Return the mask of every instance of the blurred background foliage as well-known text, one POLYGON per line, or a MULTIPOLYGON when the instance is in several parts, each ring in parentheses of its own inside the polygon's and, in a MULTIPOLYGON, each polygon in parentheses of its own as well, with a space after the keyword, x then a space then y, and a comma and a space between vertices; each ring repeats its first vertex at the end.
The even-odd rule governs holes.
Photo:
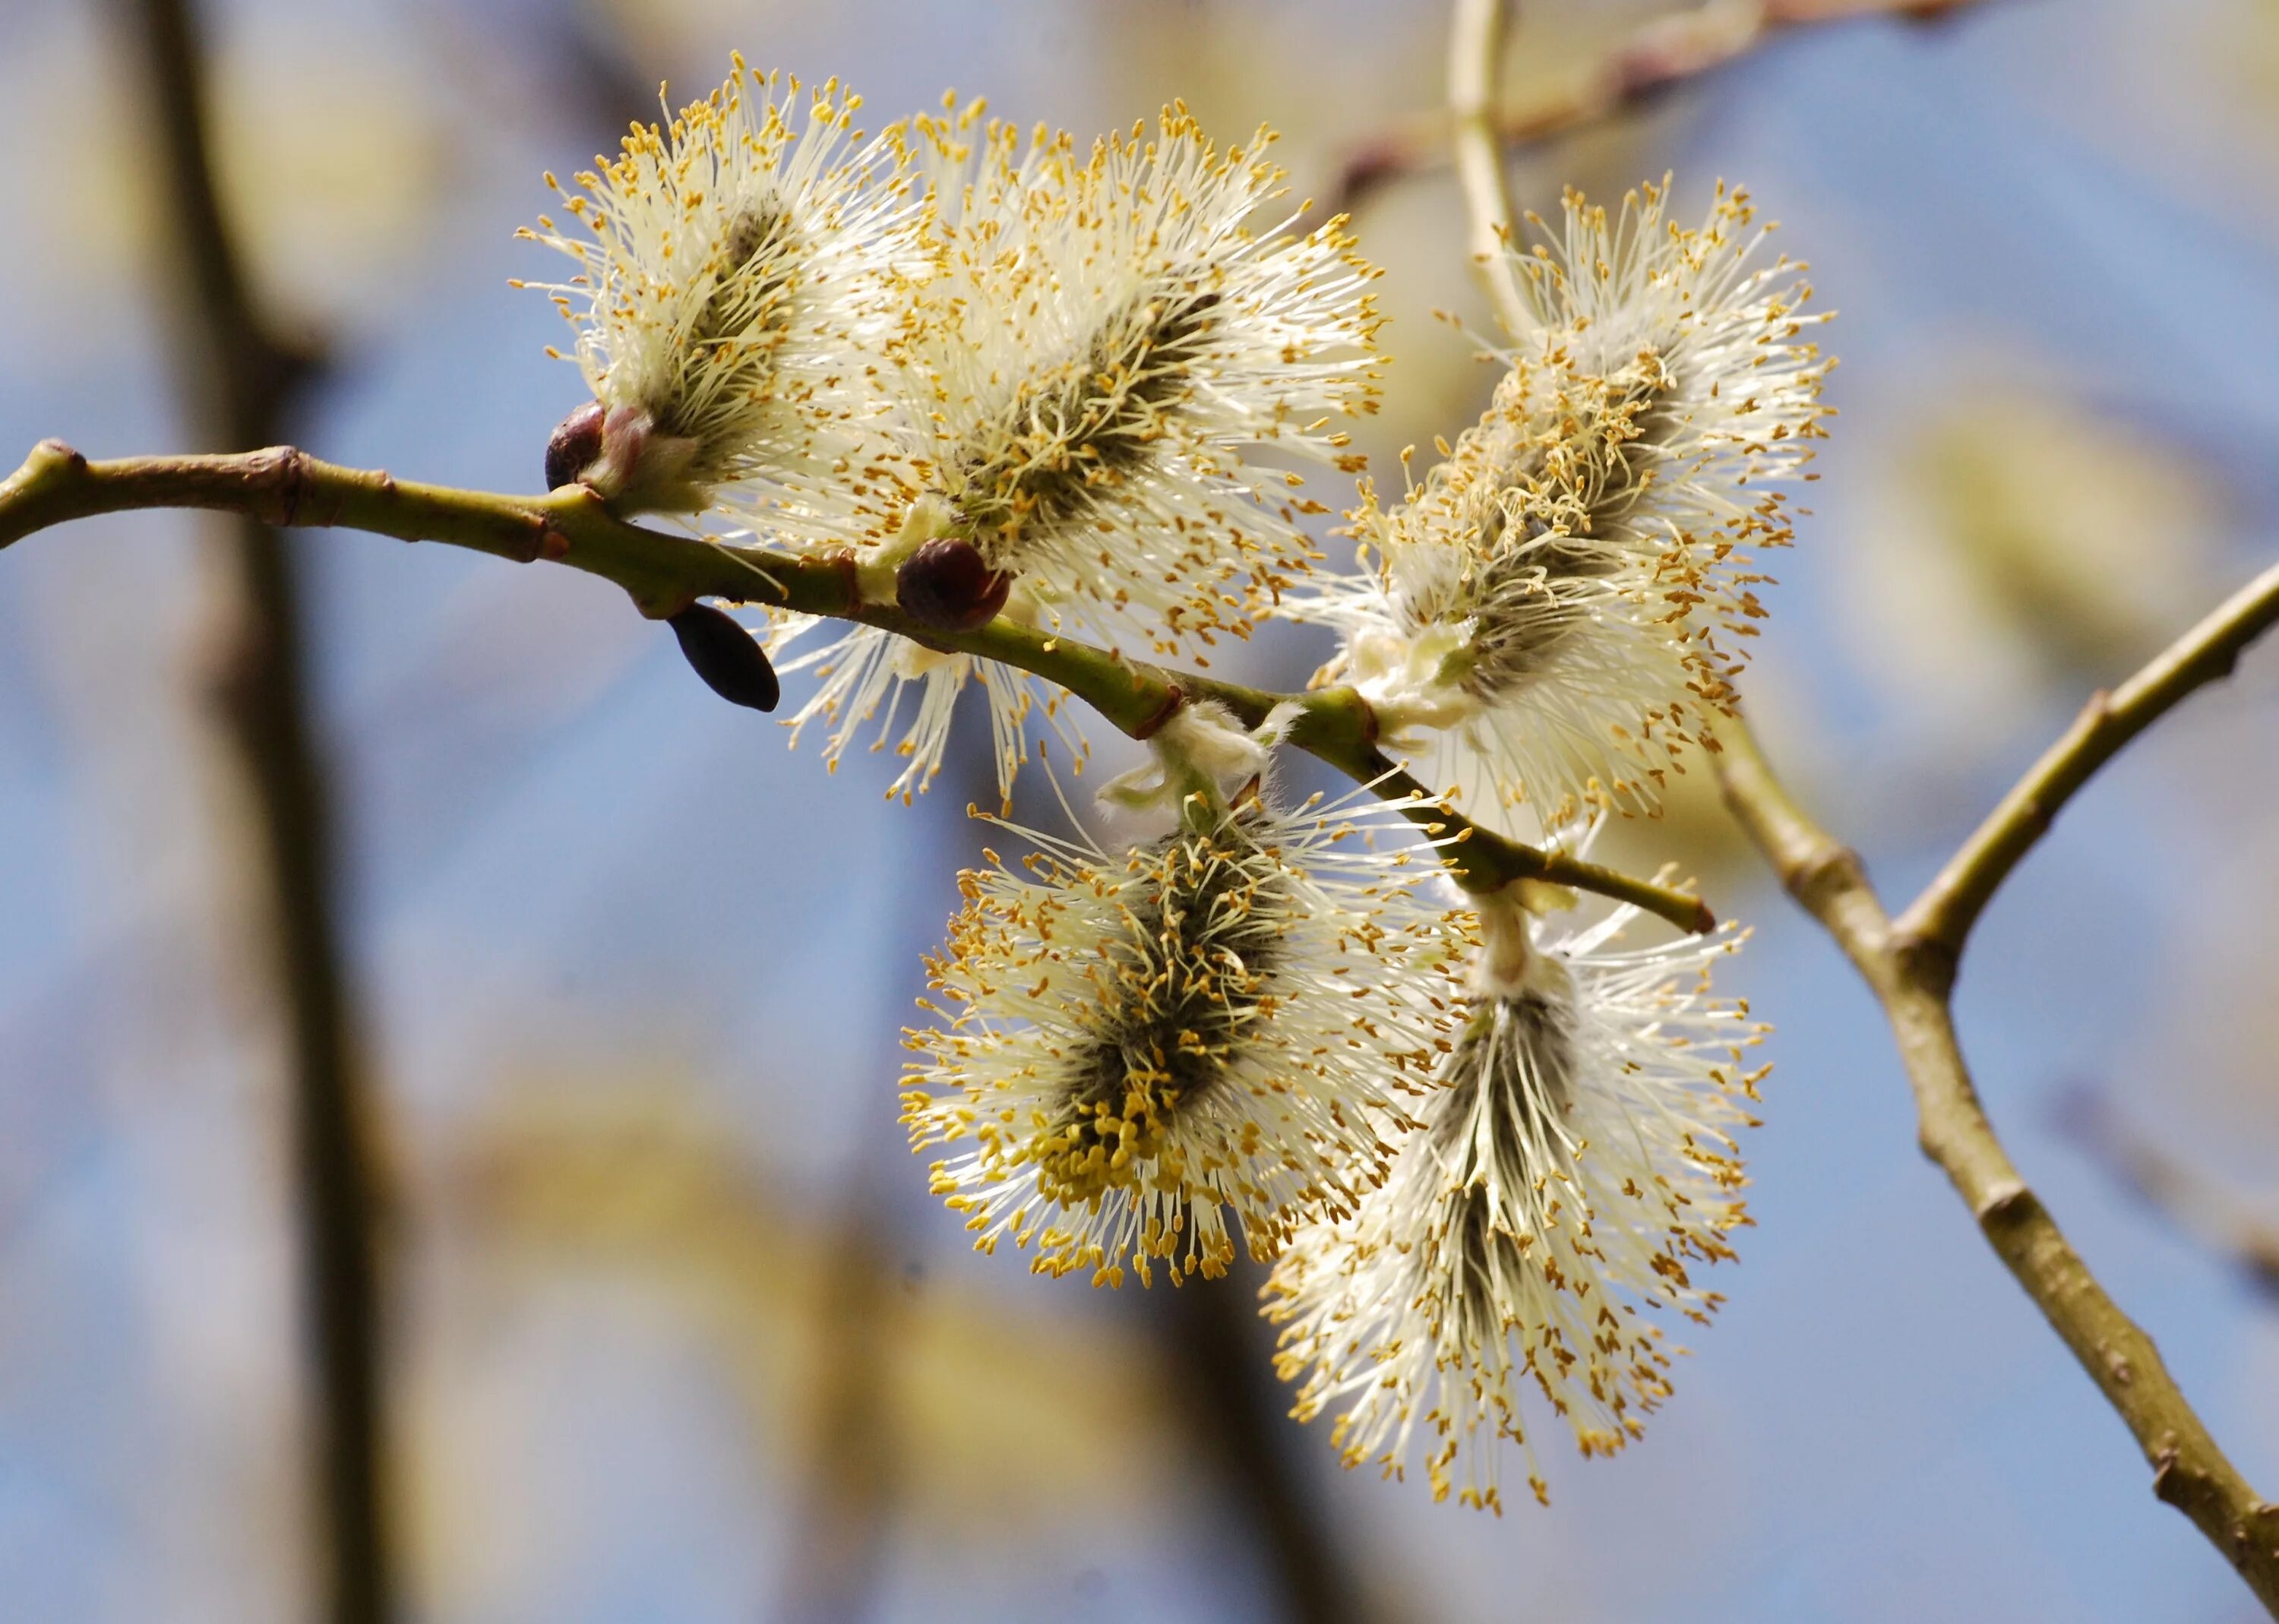
MULTIPOLYGON (((612 589, 588 578, 332 532, 305 538, 314 708, 344 835, 337 879, 381 1178, 396 1554, 410 1615, 439 1620, 2245 1620, 2253 1605, 2181 1521, 2152 1505, 2122 1432, 1914 1152, 1907 1097, 1870 1002, 1740 849, 1698 770, 1658 821, 1610 831, 1605 854, 1636 868, 1677 860, 1759 934, 1730 979, 1778 1028, 1744 1263, 1646 1441, 1612 1464, 1546 1456, 1554 1505, 1486 1520, 1334 1465, 1325 1437, 1283 1421, 1246 1275, 1216 1287, 1109 1295, 971 1254, 894 1126, 898 1032, 977 837, 971 773, 905 811, 870 758, 828 779, 761 718, 717 704, 612 589)), ((1904 892, 2099 684, 2116 680, 2272 554, 2279 514, 2279 7, 2266 0, 1984 0, 1933 26, 1872 19, 1803 28, 1619 119, 1514 155, 1520 197, 1537 207, 1674 172, 1688 211, 1718 175, 1748 181, 1835 309, 1836 425, 1748 691, 1797 786, 1904 892)), ((244 816, 200 738, 205 573, 194 523, 162 514, 91 522, 10 552, 0 577, 0 1609, 25 1620, 309 1618, 313 1519, 279 1023, 226 875, 244 816)), ((1298 197, 1330 192, 1349 155, 1434 111, 1446 50, 1439 8, 1268 0, 217 0, 206 9, 218 180, 272 319, 330 357, 293 431, 318 454, 442 482, 526 489, 577 384, 511 229, 631 119, 717 82, 728 54, 855 83, 880 123, 956 87, 1009 117, 1095 131, 1181 96, 1224 139, 1274 123, 1298 197)), ((2129 1145, 2175 1156, 2247 1223, 2277 1222, 2279 661, 2265 649, 2114 766, 2005 892, 1972 948, 1960 1006, 1992 1110, 2030 1174, 2252 1479, 2279 1483, 2279 1323, 2267 1292, 2117 1176, 2129 1145)), ((3 435, 113 455, 180 445, 163 333, 163 198, 117 15, 81 0, 15 0, 1 15, 3 435)), ((1364 446, 1376 467, 1470 420, 1491 382, 1460 326, 1485 330, 1447 172, 1432 167, 1371 192, 1354 229, 1378 264, 1395 366, 1364 446)), ((1561 94, 1663 5, 1546 0, 1525 7, 1503 80, 1512 106, 1561 94)), ((1278 627, 1229 663, 1245 678, 1294 686, 1321 650, 1278 627)))

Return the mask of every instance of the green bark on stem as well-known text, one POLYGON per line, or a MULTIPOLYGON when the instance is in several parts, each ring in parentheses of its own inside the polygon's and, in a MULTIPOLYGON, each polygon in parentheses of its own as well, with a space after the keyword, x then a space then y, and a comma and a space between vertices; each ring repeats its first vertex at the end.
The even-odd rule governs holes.
POLYGON ((1633 905, 1690 932, 1713 930, 1715 917, 1697 896, 1495 834, 1444 806, 1378 747, 1370 707, 1349 686, 1284 695, 1141 662, 1045 631, 1001 619, 971 633, 946 633, 914 623, 892 606, 861 601, 851 558, 802 556, 661 532, 626 522, 582 485, 538 497, 494 494, 399 480, 382 471, 341 468, 285 446, 237 456, 185 456, 91 462, 59 441, 47 440, 0 487, 0 548, 70 519, 141 509, 200 509, 246 514, 279 527, 349 527, 410 540, 435 540, 519 562, 551 561, 593 573, 624 587, 644 615, 662 619, 707 596, 863 623, 943 649, 1001 662, 1063 686, 1130 737, 1147 739, 1186 701, 1214 700, 1253 727, 1279 705, 1298 707, 1288 741, 1388 799, 1423 796, 1406 814, 1425 829, 1454 837, 1442 854, 1457 883, 1474 893, 1526 877, 1576 887, 1633 905))

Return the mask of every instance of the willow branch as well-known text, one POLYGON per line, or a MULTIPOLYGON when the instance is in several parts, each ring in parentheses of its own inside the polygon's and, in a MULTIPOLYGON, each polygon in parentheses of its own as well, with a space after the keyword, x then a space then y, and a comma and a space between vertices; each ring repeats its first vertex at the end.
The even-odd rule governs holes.
POLYGON ((1909 947, 1951 977, 1970 929, 2006 878, 2052 824, 2065 803, 2109 760, 2167 712, 2203 686, 2229 675, 2243 650, 2279 620, 2279 563, 2265 571, 2120 687, 2094 694, 2071 726, 2006 796, 1897 923, 1909 947))
POLYGON ((1781 785, 1743 724, 1721 725, 1717 766, 1726 801, 1789 891, 1843 948, 1877 997, 1893 1033, 1914 1092, 1922 1149, 1945 1172, 1991 1246, 2132 1433, 2152 1468, 2154 1494, 2183 1513, 2237 1569, 2267 1611, 2279 1618, 2279 1506, 2261 1499, 2223 1453, 2166 1368, 2152 1342, 2106 1293, 2014 1167, 1987 1116, 1960 1048, 1945 977, 1905 950, 1856 856, 1817 824, 1781 785))
POLYGON ((1185 702, 1212 699, 1253 727, 1284 705, 1297 708, 1288 741, 1387 798, 1424 797, 1403 810, 1418 824, 1449 838, 1441 853, 1461 885, 1482 892, 1525 877, 1574 887, 1636 906, 1691 932, 1714 929, 1715 917, 1700 898, 1570 856, 1499 836, 1439 803, 1378 747, 1372 710, 1350 686, 1293 694, 1268 692, 1162 667, 1001 618, 971 633, 943 633, 858 595, 852 560, 736 548, 628 524, 583 485, 541 496, 502 495, 426 485, 328 463, 287 446, 234 456, 147 457, 92 463, 62 442, 44 440, 0 486, 0 549, 33 532, 80 517, 141 509, 186 508, 242 513, 280 527, 349 527, 411 541, 435 540, 519 562, 554 561, 602 577, 625 588, 644 615, 663 618, 709 596, 879 626, 933 647, 997 661, 1058 684, 1132 738, 1147 739, 1185 702))
MULTIPOLYGON (((1647 22, 1549 95, 1491 115, 1488 137, 1504 149, 1544 142, 1634 111, 1682 84, 1710 76, 1788 32, 1830 23, 1878 17, 1927 22, 1977 4, 1980 0, 1767 0, 1756 5, 1713 4, 1647 22)), ((1380 188, 1432 171, 1449 157, 1454 97, 1448 115, 1416 117, 1358 142, 1349 149, 1316 211, 1321 217, 1355 213, 1380 188)))
POLYGON ((1492 112, 1513 0, 1456 0, 1450 37, 1448 82, 1451 152, 1467 203, 1469 253, 1504 329, 1515 336, 1528 326, 1528 313, 1507 252, 1512 235, 1514 210, 1492 112))
MULTIPOLYGON (((1949 1000, 1953 977, 1895 931, 1857 855, 1820 826, 1784 786, 1763 758, 1746 722, 1738 716, 1718 728, 1720 748, 1711 754, 1727 803, 1790 893, 1840 946, 1877 998, 1898 1045, 1915 1098, 1921 1147, 1946 1174, 1989 1243, 2129 1428, 2152 1467, 2155 1495, 2183 1511, 2236 1567, 2267 1610, 2279 1619, 2279 1506, 2263 1501, 2228 1459, 2167 1371, 2152 1340, 2105 1291, 2012 1163, 1984 1109, 1962 1055, 1949 1000)), ((2187 692, 2193 660, 2147 685, 2147 695, 2187 692)), ((1477 229, 1483 203, 1467 188, 1477 229)))

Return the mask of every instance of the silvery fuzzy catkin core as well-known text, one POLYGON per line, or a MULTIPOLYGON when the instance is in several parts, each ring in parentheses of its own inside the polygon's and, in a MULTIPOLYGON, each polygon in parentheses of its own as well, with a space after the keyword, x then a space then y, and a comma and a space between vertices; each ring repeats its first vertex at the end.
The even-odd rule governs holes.
POLYGON ((1279 814, 1254 796, 1221 808, 1192 795, 1178 829, 1119 854, 1041 837, 1022 875, 999 862, 962 877, 966 902, 929 972, 947 1023, 917 1032, 903 1115, 916 1148, 945 1147, 932 1180, 988 1251, 1004 1237, 1035 1250, 1037 1269, 1120 1284, 1128 1267, 1142 1278, 1222 1274, 1240 1244, 1263 1259, 1310 1216, 1346 1214, 1385 1172, 1388 1138, 1409 1122, 1455 987, 1446 915, 1414 892, 1430 870, 1409 846, 1370 851, 1350 815, 1313 807, 1279 814))
POLYGON ((1809 340, 1800 264, 1751 263, 1762 241, 1746 192, 1721 188, 1706 224, 1691 231, 1665 219, 1666 188, 1646 187, 1612 217, 1569 192, 1557 245, 1515 256, 1518 278, 1539 325, 1516 336, 1489 408, 1399 505, 1384 511, 1369 492, 1356 518, 1370 571, 1290 599, 1284 612, 1338 627, 1345 645, 1324 676, 1355 684, 1389 732, 1408 734, 1434 787, 1453 789, 1468 814, 1513 832, 1563 823, 1591 806, 1648 810, 1687 746, 1711 736, 1760 607, 1750 548, 1784 546, 1791 535, 1780 491, 1803 470, 1825 412, 1818 395, 1830 364, 1809 340))
POLYGON ((797 80, 752 73, 739 57, 725 84, 659 126, 635 126, 618 157, 574 178, 579 192, 562 191, 572 228, 546 218, 523 235, 571 256, 580 272, 567 284, 540 284, 578 330, 575 358, 604 415, 599 447, 576 468, 562 468, 626 510, 701 511, 733 488, 743 509, 771 513, 786 528, 854 545, 872 504, 856 450, 886 407, 874 358, 902 305, 897 280, 917 248, 917 209, 894 180, 895 149, 851 129, 858 100, 830 82, 802 98, 797 80))
MULTIPOLYGON (((1257 444, 1353 471, 1347 426, 1374 406, 1377 318, 1367 287, 1376 275, 1332 223, 1300 238, 1270 218, 1282 172, 1263 157, 1267 131, 1247 147, 1218 148, 1176 106, 1156 122, 1099 142, 1085 157, 1068 136, 979 125, 976 110, 916 123, 906 138, 934 182, 937 268, 917 293, 894 356, 900 439, 889 461, 919 492, 886 558, 947 535, 968 540, 1010 588, 1005 615, 1132 653, 1201 655, 1224 638, 1246 636, 1255 616, 1313 562, 1298 518, 1321 507, 1295 494, 1296 476, 1247 463, 1242 449, 1257 444)), ((922 790, 940 767, 952 701, 982 666, 963 655, 913 663, 878 631, 859 627, 785 667, 817 666, 825 680, 794 723, 827 720, 833 760, 865 726, 892 735, 904 684, 924 688, 895 748, 909 759, 891 793, 922 790)), ((1005 788, 1023 758, 1030 684, 1017 672, 986 679, 1005 788)), ((778 648, 812 623, 789 623, 778 648)))
POLYGON ((1282 1254, 1270 1283, 1268 1316, 1284 1323, 1277 1366, 1298 1385, 1297 1415, 1336 1414, 1331 1438, 1348 1467, 1372 1460, 1398 1475, 1419 1450, 1434 1495, 1500 1510, 1499 1441, 1528 1442, 1523 1413, 1529 1389, 1571 1427, 1585 1455, 1614 1453, 1669 1392, 1670 1350, 1650 1311, 1665 1307, 1703 1324, 1722 1299, 1696 1277, 1702 1266, 1732 1258, 1730 1233, 1748 1222, 1738 1192, 1745 1183, 1732 1133, 1745 1124, 1761 1071, 1745 1070, 1743 1055, 1761 1034, 1745 1010, 1707 997, 1708 963, 1740 945, 1734 935, 1634 950, 1612 946, 1636 913, 1622 908, 1597 927, 1568 936, 1533 923, 1522 909, 1499 900, 1485 906, 1482 956, 1469 1017, 1387 1181, 1351 1216, 1308 1226, 1282 1254))

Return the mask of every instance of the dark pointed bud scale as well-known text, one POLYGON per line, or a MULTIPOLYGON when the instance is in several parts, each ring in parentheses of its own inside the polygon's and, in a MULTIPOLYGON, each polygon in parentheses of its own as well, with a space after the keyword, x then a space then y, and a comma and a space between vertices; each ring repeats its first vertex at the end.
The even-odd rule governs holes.
POLYGON ((943 536, 923 545, 896 570, 897 602, 903 611, 926 625, 943 632, 967 632, 985 627, 1003 609, 1012 583, 1012 576, 991 571, 978 549, 967 539, 943 536))
POLYGON ((589 402, 570 412, 553 430, 545 454, 545 474, 548 490, 554 490, 576 481, 583 471, 602 455, 605 411, 600 402, 589 402))
POLYGON ((762 646, 748 630, 722 610, 701 604, 690 606, 667 620, 689 665, 716 693, 733 703, 764 712, 773 711, 781 697, 779 679, 762 646))

